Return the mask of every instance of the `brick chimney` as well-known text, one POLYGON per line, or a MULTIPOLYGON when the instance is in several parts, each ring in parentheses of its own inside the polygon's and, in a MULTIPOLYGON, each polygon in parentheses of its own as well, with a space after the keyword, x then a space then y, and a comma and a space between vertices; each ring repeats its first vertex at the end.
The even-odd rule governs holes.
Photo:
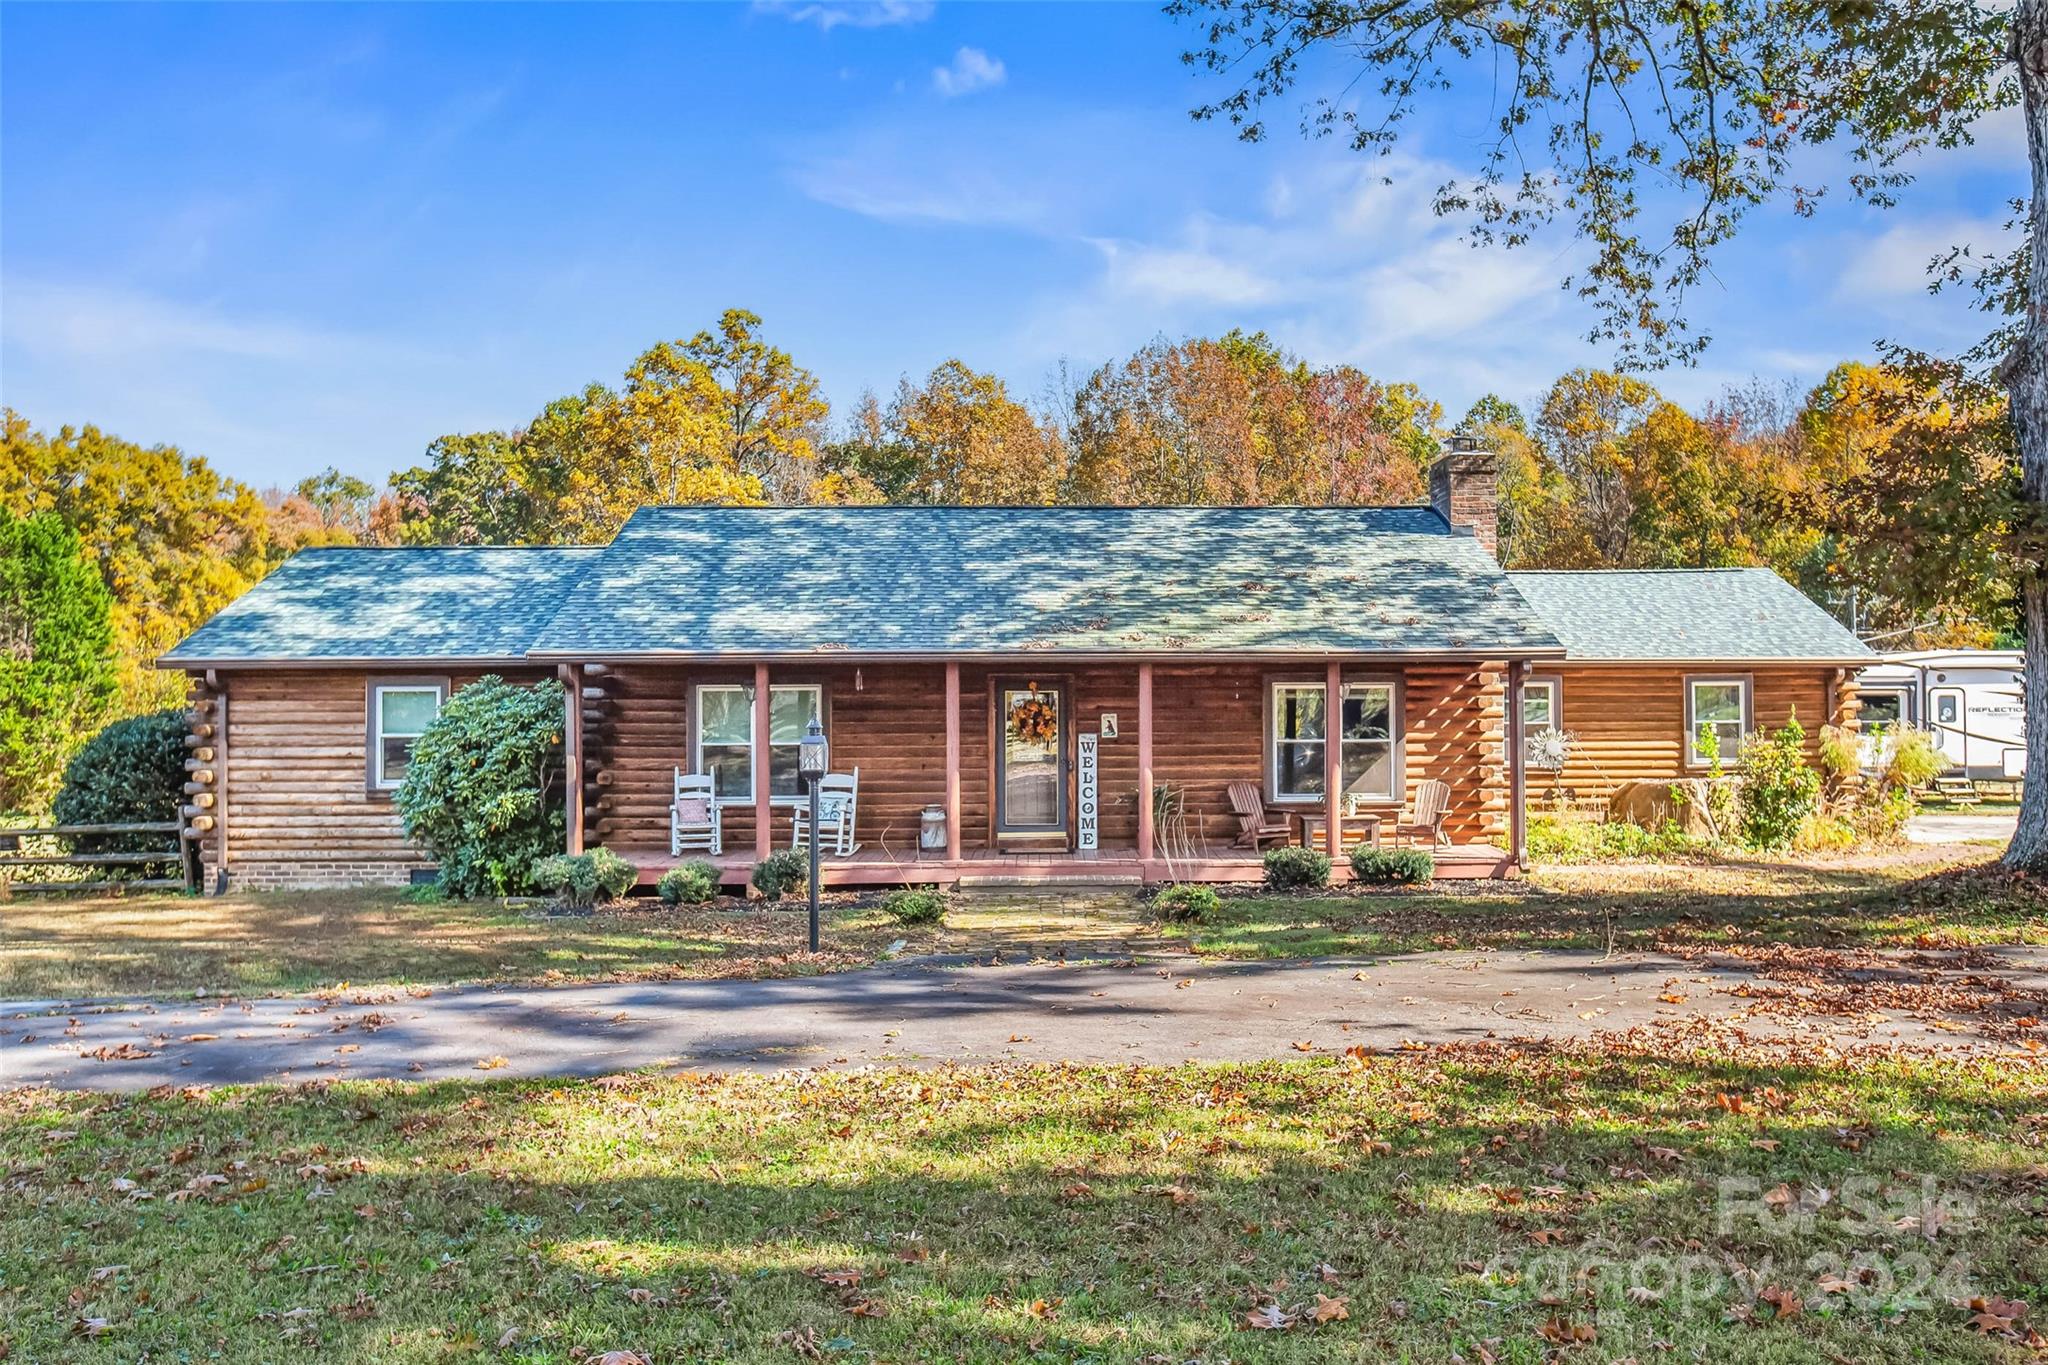
POLYGON ((1455 531, 1473 534, 1490 553, 1497 555, 1497 462, 1494 454, 1480 446, 1477 437, 1456 434, 1447 441, 1445 452, 1430 465, 1429 476, 1431 504, 1455 531))

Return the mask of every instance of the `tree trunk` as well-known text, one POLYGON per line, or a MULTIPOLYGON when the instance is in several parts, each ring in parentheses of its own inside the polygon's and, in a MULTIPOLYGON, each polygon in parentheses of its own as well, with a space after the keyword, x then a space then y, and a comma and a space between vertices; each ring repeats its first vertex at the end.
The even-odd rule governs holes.
MULTIPOLYGON (((2021 458, 2023 496, 2035 507, 2048 502, 2048 0, 2019 0, 2013 14, 2013 50, 2019 70, 2031 172, 2030 259, 2026 319, 2019 351, 2007 368, 2006 380, 2021 458)), ((2018 828, 2004 860, 2011 866, 2048 873, 2048 572, 2039 564, 2023 563, 2019 572, 2023 597, 2027 770, 2018 828)))

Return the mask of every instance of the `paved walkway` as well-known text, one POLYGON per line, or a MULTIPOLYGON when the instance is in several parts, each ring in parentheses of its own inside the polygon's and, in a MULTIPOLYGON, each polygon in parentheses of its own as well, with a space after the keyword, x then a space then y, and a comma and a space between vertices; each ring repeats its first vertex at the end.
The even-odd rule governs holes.
MULTIPOLYGON (((353 992, 336 1001, 292 997, 228 1002, 132 1003, 46 1013, 0 1004, 0 1082, 94 1089, 321 1079, 592 1075, 659 1064, 704 1070, 1005 1060, 1167 1064, 1188 1060, 1247 1060, 1491 1038, 1572 1038, 1687 1017, 1731 1018, 1751 1004, 1731 992, 1756 978, 1735 963, 1706 966, 1649 954, 1606 960, 1580 952, 1444 952, 1366 961, 1211 963, 1183 958, 1126 964, 985 966, 927 961, 806 979, 353 992)), ((1756 1035, 1830 1033, 1848 1039, 1959 1051, 2000 1049, 1969 1015, 1935 1028, 1911 1018, 1866 1014, 1854 1019, 1758 1017, 1742 1025, 1756 1035)), ((1997 974, 2048 1000, 2048 949, 2011 949, 1997 974)))

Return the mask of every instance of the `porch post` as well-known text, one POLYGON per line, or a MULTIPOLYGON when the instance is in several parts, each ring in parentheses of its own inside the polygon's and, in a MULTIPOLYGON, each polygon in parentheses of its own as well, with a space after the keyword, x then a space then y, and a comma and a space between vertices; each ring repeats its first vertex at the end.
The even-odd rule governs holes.
POLYGON ((1326 836, 1326 851, 1333 861, 1340 859, 1342 850, 1341 824, 1342 806, 1342 688, 1343 670, 1340 662, 1332 660, 1327 668, 1325 718, 1325 786, 1327 803, 1326 836))
POLYGON ((769 768, 770 730, 770 687, 768 664, 756 663, 754 677, 753 734, 753 753, 752 770, 754 785, 757 860, 765 860, 772 852, 771 786, 769 768))
POLYGON ((1153 725, 1153 664, 1141 663, 1138 670, 1138 759, 1139 777, 1137 854, 1141 865, 1150 862, 1154 855, 1155 839, 1153 725))
POLYGON ((947 838, 946 858, 956 863, 962 858, 961 799, 961 703, 960 668, 958 662, 948 662, 945 667, 946 752, 945 807, 947 838))
POLYGON ((576 856, 584 851, 585 833, 585 815, 584 788, 587 777, 585 769, 583 721, 583 674, 580 665, 563 664, 558 668, 558 675, 565 690, 564 740, 565 780, 566 852, 576 856))
POLYGON ((1510 793, 1510 849, 1513 866, 1525 870, 1527 862, 1526 811, 1526 778, 1523 707, 1522 702, 1524 684, 1533 668, 1529 661, 1523 660, 1511 664, 1508 671, 1507 722, 1510 793))

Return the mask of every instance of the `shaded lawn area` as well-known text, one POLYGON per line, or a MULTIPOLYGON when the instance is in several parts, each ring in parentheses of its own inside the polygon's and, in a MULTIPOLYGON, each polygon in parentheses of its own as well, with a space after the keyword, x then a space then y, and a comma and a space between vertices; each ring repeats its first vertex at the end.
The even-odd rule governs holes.
POLYGON ((490 902, 409 903, 398 891, 380 890, 242 893, 203 898, 169 895, 19 898, 0 904, 0 999, 136 994, 285 992, 351 984, 442 984, 469 981, 527 981, 801 975, 865 965, 899 938, 919 946, 929 933, 906 928, 875 911, 833 911, 826 950, 813 958, 806 950, 806 915, 797 901, 784 909, 668 909, 649 899, 587 916, 553 916, 490 902))
POLYGON ((1321 895, 1227 897, 1219 914, 1185 936, 1199 954, 1237 958, 1373 955, 1444 948, 1668 950, 1766 944, 1835 948, 1942 947, 2048 943, 2048 884, 2002 871, 1988 852, 1949 846, 1917 846, 1875 854, 1811 857, 1702 858, 1650 864, 1594 864, 1540 867, 1519 882, 1446 884, 1427 891, 1338 891, 1321 895))
POLYGON ((580 1083, 351 1084, 118 1098, 19 1091, 0 1100, 0 1345, 19 1359, 266 1359, 592 1361, 856 1360, 1278 1362, 1389 1360, 2022 1361, 2048 1285, 2047 1079, 2029 1064, 1662 1057, 1476 1046, 1383 1058, 1161 1070, 1066 1067, 612 1079, 580 1083), (1984 1295, 1984 1318, 1954 1303, 1984 1295))

